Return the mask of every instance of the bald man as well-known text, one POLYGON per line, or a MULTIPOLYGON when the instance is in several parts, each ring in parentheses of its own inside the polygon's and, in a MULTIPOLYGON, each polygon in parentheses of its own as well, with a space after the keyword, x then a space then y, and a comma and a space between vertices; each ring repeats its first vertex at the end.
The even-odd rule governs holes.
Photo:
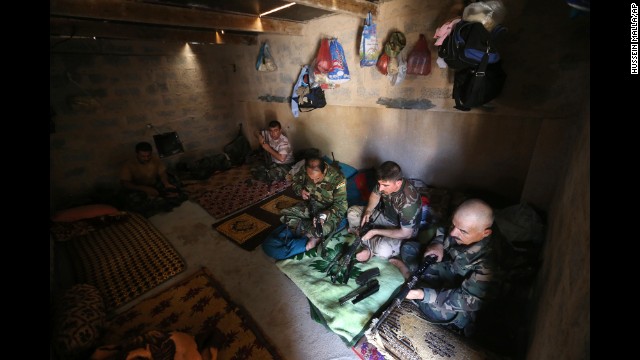
MULTIPOLYGON (((462 203, 455 211, 449 233, 446 237, 444 228, 438 228, 436 235, 426 247, 423 256, 436 255, 438 262, 430 266, 421 277, 417 288, 410 290, 406 297, 417 301, 422 312, 433 322, 452 325, 452 329, 461 331, 469 337, 472 332, 472 324, 476 317, 476 313, 484 304, 497 296, 496 266, 494 262, 490 236, 492 232, 491 228, 494 218, 493 211, 487 203, 478 199, 471 199, 462 203)), ((402 260, 396 259, 389 260, 399 268, 407 279, 417 268, 422 260, 419 256, 420 252, 420 244, 416 241, 409 241, 401 247, 402 260)))

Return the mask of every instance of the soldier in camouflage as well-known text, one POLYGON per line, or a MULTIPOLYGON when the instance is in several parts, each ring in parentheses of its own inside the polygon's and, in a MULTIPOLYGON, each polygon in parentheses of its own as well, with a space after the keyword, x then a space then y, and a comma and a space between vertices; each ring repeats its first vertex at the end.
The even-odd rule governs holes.
POLYGON ((361 262, 367 261, 373 256, 388 258, 400 255, 400 247, 403 241, 416 236, 419 228, 421 215, 421 197, 417 190, 408 180, 404 179, 400 166, 392 161, 385 161, 376 170, 377 184, 371 193, 366 207, 354 205, 349 208, 347 214, 350 232, 357 233, 358 228, 370 220, 376 226, 365 234, 360 234, 365 248, 356 254, 356 259, 361 262), (375 209, 381 201, 381 209, 375 209))
POLYGON ((315 247, 321 239, 321 236, 325 237, 333 232, 344 218, 347 208, 346 179, 339 170, 329 165, 318 156, 313 155, 306 158, 304 167, 299 170, 293 177, 292 187, 296 195, 301 196, 304 201, 285 209, 281 210, 281 222, 287 224, 294 234, 306 236, 307 240, 303 251, 307 251, 315 247), (311 204, 315 207, 316 216, 322 226, 322 235, 315 226, 315 221, 311 213, 311 204))
MULTIPOLYGON (((478 199, 471 199, 462 203, 455 211, 449 234, 445 236, 446 232, 445 228, 439 228, 435 236, 427 246, 423 256, 436 255, 438 260, 423 273, 418 284, 423 287, 410 290, 405 298, 419 301, 420 310, 433 322, 452 325, 454 329, 462 330, 467 336, 471 335, 476 312, 487 302, 495 298, 499 290, 496 267, 491 244, 491 228, 494 218, 493 211, 487 203, 478 199)), ((404 244, 401 249, 402 261, 394 259, 393 264, 397 266, 406 278, 418 268, 420 259, 420 244, 416 241, 411 241, 404 244)))

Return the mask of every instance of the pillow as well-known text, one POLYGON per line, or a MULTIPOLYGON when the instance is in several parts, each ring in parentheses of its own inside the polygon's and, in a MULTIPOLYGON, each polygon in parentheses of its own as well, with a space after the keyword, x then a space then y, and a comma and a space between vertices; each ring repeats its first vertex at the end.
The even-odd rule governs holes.
POLYGON ((57 351, 62 358, 73 358, 81 356, 95 347, 104 330, 106 315, 104 303, 99 291, 94 286, 87 284, 76 284, 64 294, 60 302, 60 307, 56 315, 56 320, 54 326, 54 345, 57 351))
MULTIPOLYGON (((351 166, 341 162, 339 162, 339 167, 342 173, 345 177, 347 179, 351 178, 353 176, 357 173, 357 170, 351 166)), ((329 164, 333 164, 333 161, 325 155, 325 156, 322 157, 323 160, 329 164)))
POLYGON ((76 207, 64 210, 58 212, 53 216, 51 220, 57 222, 69 222, 101 216, 114 214, 119 212, 119 210, 112 206, 104 204, 95 204, 93 205, 89 205, 76 207))

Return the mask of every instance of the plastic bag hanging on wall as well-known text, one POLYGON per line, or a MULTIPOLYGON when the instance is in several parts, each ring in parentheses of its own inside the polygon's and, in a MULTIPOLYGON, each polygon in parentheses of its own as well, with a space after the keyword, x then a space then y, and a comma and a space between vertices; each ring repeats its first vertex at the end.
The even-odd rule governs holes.
POLYGON ((373 23, 371 13, 370 11, 365 19, 364 27, 362 32, 359 50, 360 60, 360 67, 367 67, 376 65, 377 60, 379 56, 380 50, 377 40, 377 25, 373 23))
POLYGON ((277 70, 277 66, 270 52, 270 48, 267 42, 264 42, 261 47, 259 52, 258 59, 256 65, 256 69, 259 71, 269 72, 277 70))
POLYGON ((417 42, 414 47, 409 54, 407 60, 407 74, 420 75, 426 76, 426 75, 430 74, 431 68, 431 55, 426 38, 424 34, 420 34, 417 42))

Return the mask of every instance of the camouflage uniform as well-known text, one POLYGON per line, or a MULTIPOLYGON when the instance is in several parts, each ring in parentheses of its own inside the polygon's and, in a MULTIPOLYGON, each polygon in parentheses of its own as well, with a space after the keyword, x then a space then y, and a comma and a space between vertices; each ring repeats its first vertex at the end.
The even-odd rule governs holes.
MULTIPOLYGON (((379 228, 412 228, 412 238, 416 236, 418 232, 421 218, 421 200, 420 195, 416 189, 407 179, 403 179, 402 185, 398 191, 388 195, 381 194, 379 190, 379 183, 372 191, 381 196, 380 200, 382 209, 382 213, 376 217, 379 211, 375 211, 370 218, 374 225, 379 228)), ((371 251, 372 256, 376 256, 386 258, 392 257, 400 254, 400 249, 403 239, 399 239, 380 236, 374 236, 374 237, 362 243, 371 251)), ((353 231, 359 227, 365 207, 361 206, 351 206, 348 210, 347 217, 349 222, 349 226, 353 231)))
MULTIPOLYGON (((460 329, 464 329, 466 325, 475 320, 475 313, 488 301, 497 297, 498 285, 498 269, 495 263, 490 236, 470 245, 459 245, 450 235, 444 236, 447 231, 443 228, 439 228, 435 237, 431 242, 442 244, 444 248, 443 261, 432 265, 422 274, 419 285, 424 286, 424 299, 420 301, 419 306, 423 313, 435 323, 449 323, 460 329)), ((420 249, 420 244, 416 241, 406 242, 402 247, 402 259, 412 272, 416 270, 423 253, 420 249)))
MULTIPOLYGON (((340 171, 329 165, 325 162, 326 169, 323 180, 319 183, 315 185, 308 177, 304 166, 293 176, 293 182, 292 187, 296 195, 301 196, 302 190, 305 189, 310 192, 310 196, 315 199, 316 211, 327 214, 327 218, 322 227, 324 237, 328 235, 335 230, 337 226, 344 218, 347 208, 346 180, 340 171)), ((294 233, 305 235, 304 234, 308 233, 315 237, 319 237, 313 225, 313 221, 309 209, 309 201, 303 201, 289 208, 281 210, 281 223, 287 223, 294 233)))

